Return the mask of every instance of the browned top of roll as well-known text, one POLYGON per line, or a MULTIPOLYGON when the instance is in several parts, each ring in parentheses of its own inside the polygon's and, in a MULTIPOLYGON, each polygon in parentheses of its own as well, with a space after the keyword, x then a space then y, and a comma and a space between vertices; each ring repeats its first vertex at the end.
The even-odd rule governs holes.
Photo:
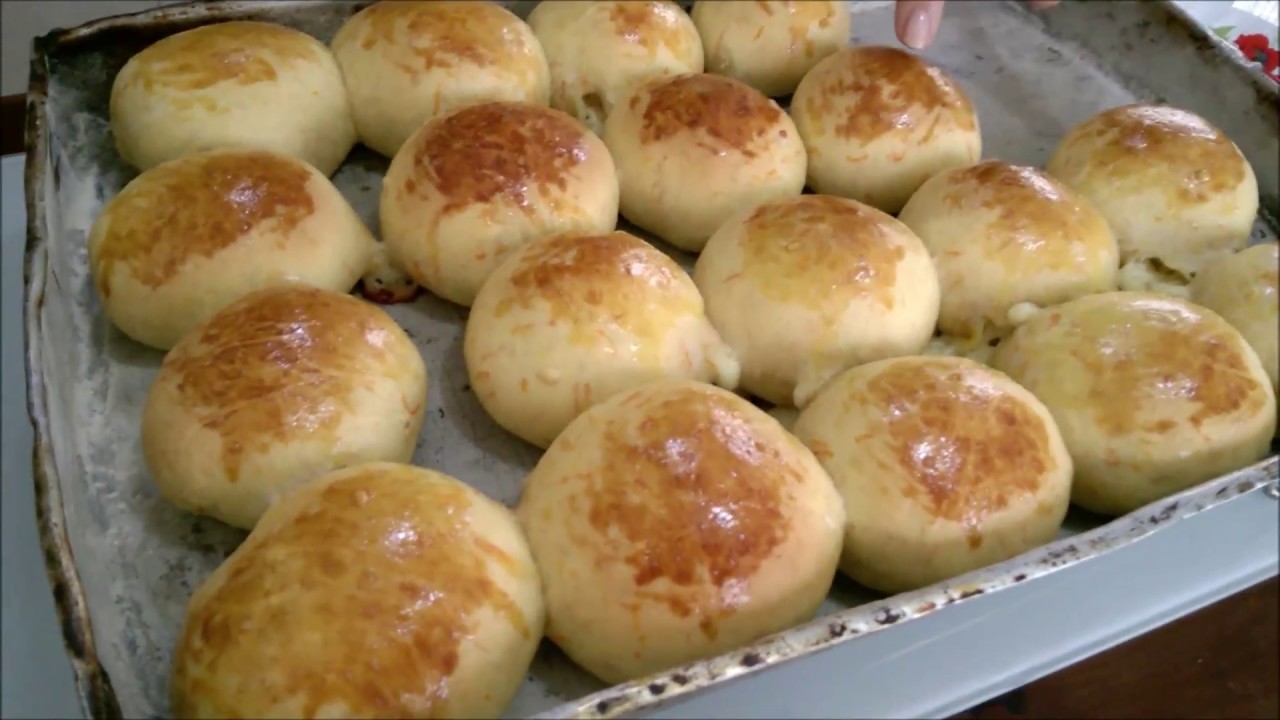
POLYGON ((449 698, 449 679, 458 665, 462 642, 472 634, 477 612, 487 607, 526 636, 531 632, 517 603, 493 581, 485 564, 491 560, 510 567, 515 561, 464 522, 473 499, 457 484, 424 480, 425 471, 380 463, 348 472, 339 479, 303 489, 306 499, 289 518, 269 515, 228 563, 228 574, 189 616, 175 665, 175 685, 207 709, 222 706, 226 717, 274 700, 272 692, 301 697, 303 717, 312 717, 327 704, 362 717, 431 717, 430 709, 449 698), (232 668, 243 678, 258 670, 274 684, 243 698, 246 682, 224 685, 217 683, 219 666, 232 668))
POLYGON ((918 56, 901 49, 881 46, 862 46, 843 49, 816 68, 819 87, 805 99, 805 109, 815 121, 838 113, 841 117, 833 129, 840 138, 869 142, 887 133, 927 123, 926 142, 944 120, 962 130, 971 131, 976 125, 970 101, 960 86, 939 69, 918 56))
POLYGON ((550 108, 515 102, 491 102, 464 108, 431 123, 412 139, 405 151, 413 154, 414 172, 405 182, 405 190, 412 194, 425 177, 446 199, 444 213, 458 211, 475 204, 489 203, 499 198, 526 210, 531 209, 535 193, 545 193, 551 189, 565 191, 568 186, 567 173, 588 160, 591 150, 587 142, 588 131, 566 114, 550 108))
POLYGON ((668 48, 676 57, 682 57, 689 53, 688 45, 694 39, 687 31, 687 26, 681 22, 684 11, 676 4, 667 0, 620 0, 608 4, 609 19, 617 36, 652 53, 656 53, 661 48, 668 48))
POLYGON ((244 454, 267 451, 274 443, 294 439, 302 432, 315 438, 334 431, 346 411, 350 392, 373 375, 386 372, 395 359, 389 344, 403 332, 387 314, 376 307, 345 294, 298 285, 259 290, 233 303, 185 336, 165 357, 157 381, 174 382, 181 403, 199 418, 200 425, 219 434, 223 441, 223 457, 229 477, 234 483, 244 454))
POLYGON ((743 238, 744 273, 762 293, 781 300, 819 307, 832 303, 845 304, 848 300, 847 289, 854 287, 889 310, 893 307, 898 265, 905 257, 905 247, 892 235, 909 232, 888 214, 852 200, 822 195, 803 195, 798 197, 760 206, 746 219, 743 238))
POLYGON ((201 90, 220 82, 231 80, 245 85, 276 80, 281 64, 297 61, 312 61, 321 57, 324 48, 317 40, 300 31, 277 24, 247 21, 234 21, 208 25, 181 32, 156 42, 133 57, 130 62, 136 66, 135 80, 149 90, 158 86, 181 91, 201 90))
POLYGON ((1124 178, 1172 193, 1175 203, 1183 205, 1203 202, 1210 196, 1231 191, 1243 181, 1246 172, 1244 160, 1224 133, 1200 116, 1172 107, 1136 104, 1110 109, 1078 125, 1063 141, 1058 153, 1071 152, 1073 147, 1084 146, 1088 159, 1085 174, 1097 174, 1110 180, 1124 178))
POLYGON ((651 81, 644 86, 645 92, 632 96, 632 109, 642 113, 641 139, 642 143, 654 143, 692 131, 703 131, 716 146, 713 150, 730 149, 752 155, 752 145, 770 132, 787 132, 777 127, 783 114, 778 105, 751 87, 730 78, 702 73, 667 76, 651 81), (637 105, 643 101, 643 109, 637 105))
POLYGON ((108 224, 94 255, 95 280, 104 298, 111 295, 110 281, 115 264, 126 265, 136 280, 154 289, 168 282, 190 259, 211 257, 239 240, 262 223, 274 222, 273 232, 284 235, 315 212, 315 198, 307 187, 314 174, 303 162, 276 153, 254 150, 223 150, 184 157, 153 168, 127 185, 106 207, 96 222, 108 224))
POLYGON ((398 68, 411 75, 436 68, 451 68, 463 63, 480 67, 495 65, 516 67, 515 56, 525 56, 532 52, 525 38, 512 36, 511 27, 520 23, 519 18, 495 3, 486 1, 414 0, 385 0, 369 6, 352 17, 334 39, 335 48, 355 42, 363 50, 383 54, 398 68))
POLYGON ((987 516, 1008 506, 1014 500, 1037 492, 1045 475, 1057 467, 1045 422, 1027 402, 992 384, 987 368, 962 359, 940 358, 891 362, 867 382, 865 396, 859 400, 883 408, 888 447, 896 457, 897 464, 916 482, 904 486, 904 494, 940 517, 975 528, 987 516))
MULTIPOLYGON (((749 578, 786 538, 791 530, 786 507, 791 488, 801 480, 801 471, 774 446, 765 441, 743 410, 752 408, 747 402, 711 387, 678 385, 638 390, 623 396, 616 404, 628 410, 628 420, 610 419, 603 431, 602 451, 612 467, 626 468, 626 478, 593 483, 584 496, 589 522, 602 536, 617 532, 630 543, 631 552, 625 559, 639 588, 663 579, 678 587, 709 583, 719 587, 734 580, 749 578)), ((691 609, 677 603, 671 609, 678 615, 688 615, 691 609)), ((671 593, 672 603, 681 597, 671 593)))

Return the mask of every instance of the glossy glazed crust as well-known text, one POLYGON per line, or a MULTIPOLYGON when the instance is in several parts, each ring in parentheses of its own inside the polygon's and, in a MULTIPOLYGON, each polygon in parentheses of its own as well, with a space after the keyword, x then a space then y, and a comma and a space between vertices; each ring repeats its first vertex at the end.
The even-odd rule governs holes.
POLYGON ((694 379, 735 388, 738 374, 736 359, 704 316, 702 300, 694 283, 673 259, 631 234, 618 232, 597 236, 562 236, 536 241, 518 251, 496 271, 483 288, 468 318, 463 350, 472 387, 487 412, 504 428, 538 447, 547 447, 575 416, 616 393, 659 378, 694 379))
POLYGON ((290 286, 255 292, 230 305, 187 335, 165 358, 149 393, 142 420, 142 444, 147 463, 163 494, 180 507, 196 513, 210 515, 236 527, 251 529, 268 506, 288 488, 330 470, 372 460, 409 461, 422 424, 427 396, 427 374, 421 355, 403 330, 380 308, 350 296, 302 286, 290 286))
POLYGON ((237 21, 211 24, 169 36, 133 56, 118 73, 111 88, 110 113, 112 132, 122 159, 141 171, 185 155, 221 147, 258 148, 282 152, 306 161, 327 177, 336 171, 356 141, 346 90, 336 61, 325 46, 305 33, 274 23, 237 21))
POLYGON ((613 231, 617 222, 619 198, 616 168, 603 142, 575 120, 559 110, 522 103, 496 102, 468 106, 427 123, 408 140, 394 159, 384 179, 380 207, 381 226, 391 259, 431 293, 462 305, 471 305, 485 280, 512 251, 533 239, 564 234, 598 234, 613 231))
POLYGON ((647 0, 603 0, 595 2, 581 2, 577 0, 545 0, 534 7, 527 19, 547 57, 551 79, 551 106, 570 114, 598 135, 602 135, 605 120, 615 107, 625 102, 636 85, 653 77, 685 73, 700 73, 704 69, 702 44, 696 28, 685 12, 674 2, 647 0))
POLYGON ((804 195, 757 206, 727 221, 708 242, 695 267, 694 279, 706 300, 708 316, 742 361, 742 388, 777 405, 803 405, 825 381, 849 366, 893 356, 920 352, 933 333, 938 311, 938 283, 933 264, 923 244, 907 227, 887 214, 855 201, 823 195, 804 195))
POLYGON ((369 463, 325 475, 293 491, 271 508, 245 542, 193 593, 177 649, 170 692, 176 717, 360 717, 449 718, 496 717, 506 707, 526 673, 542 633, 544 613, 538 574, 515 518, 509 510, 453 478, 429 470, 390 463, 369 463))
POLYGON ((508 101, 547 105, 549 97, 549 72, 543 51, 531 29, 513 13, 489 0, 461 1, 383 0, 351 16, 334 37, 331 46, 351 94, 351 107, 360 142, 386 157, 393 157, 402 145, 424 122, 462 107, 484 101, 508 101))
POLYGON ((825 387, 798 417, 793 431, 827 469, 843 498, 848 515, 842 569, 860 583, 892 594, 918 588, 1014 557, 1054 539, 1069 505, 1073 465, 1057 428, 1044 404, 1003 374, 963 358, 901 357, 862 365, 844 372, 825 387))
POLYGON ((1241 335, 1216 313, 1179 299, 1148 293, 1114 292, 1087 296, 1037 313, 997 347, 991 364, 1034 393, 1050 409, 1076 464, 1072 501, 1094 512, 1118 516, 1170 494, 1252 463, 1265 455, 1276 425, 1276 398, 1260 360, 1241 335))
POLYGON ((605 125, 604 139, 618 168, 621 191, 620 211, 629 221, 680 248, 697 252, 724 221, 738 212, 762 202, 799 195, 804 186, 805 152, 791 120, 776 102, 737 80, 709 74, 685 74, 652 79, 638 86, 625 105, 614 109, 605 125))
POLYGON ((981 134, 976 113, 962 88, 938 68, 912 53, 893 47, 861 46, 842 49, 817 64, 802 80, 792 99, 791 113, 808 153, 808 185, 818 192, 856 199, 889 213, 897 213, 926 179, 941 171, 973 164, 981 157, 981 134))
POLYGON ((780 97, 792 94, 805 74, 820 61, 849 44, 852 25, 849 4, 838 0, 732 2, 702 0, 694 4, 691 15, 703 42, 707 71, 735 78, 771 97, 780 97))
POLYGON ((547 636, 584 668, 612 684, 736 648, 811 617, 826 594, 836 569, 845 517, 839 496, 814 456, 764 412, 726 390, 695 382, 657 382, 614 396, 579 416, 554 442, 529 476, 517 511, 544 579, 548 608, 547 636), (594 595, 583 595, 582 587, 593 587, 594 595))
POLYGON ((112 322, 133 339, 159 349, 169 349, 195 325, 249 292, 295 281, 343 293, 351 289, 369 266, 376 242, 342 194, 318 171, 293 157, 271 151, 222 149, 185 156, 142 173, 106 204, 89 232, 89 263, 96 290, 112 322))
POLYGON ((996 160, 942 172, 923 183, 897 217, 915 232, 928 248, 938 272, 942 299, 938 322, 939 330, 956 338, 984 341, 1005 335, 1013 326, 1009 311, 1020 302, 1048 307, 1086 294, 1116 290, 1119 259, 1117 244, 1107 222, 1089 201, 1040 170, 996 160))
POLYGON ((1278 331, 1280 310, 1280 243, 1268 242, 1216 259, 1205 266, 1190 284, 1191 300, 1218 313, 1241 333, 1258 355, 1274 386, 1280 388, 1280 359, 1278 331))
POLYGON ((1060 142, 1046 166, 1048 172, 1091 201, 1107 219, 1118 239, 1122 262, 1144 257, 1162 258, 1171 267, 1194 272, 1206 255, 1245 247, 1258 209, 1258 187, 1252 167, 1229 138, 1206 120, 1190 112, 1165 106, 1129 105, 1107 110, 1075 126, 1060 142))

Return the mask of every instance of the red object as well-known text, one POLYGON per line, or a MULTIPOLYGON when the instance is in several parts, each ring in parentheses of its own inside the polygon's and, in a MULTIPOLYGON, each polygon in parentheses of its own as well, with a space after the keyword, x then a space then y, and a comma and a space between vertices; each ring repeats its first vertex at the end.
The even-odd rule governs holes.
POLYGON ((1269 38, 1262 34, 1241 34, 1235 38, 1234 42, 1247 60, 1261 64, 1264 72, 1275 81, 1280 82, 1280 52, 1275 48, 1271 47, 1269 38))

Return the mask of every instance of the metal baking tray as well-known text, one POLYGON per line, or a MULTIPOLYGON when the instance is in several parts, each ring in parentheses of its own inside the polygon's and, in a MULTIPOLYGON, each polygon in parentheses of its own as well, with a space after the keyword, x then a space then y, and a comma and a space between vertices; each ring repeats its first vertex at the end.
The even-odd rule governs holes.
MULTIPOLYGON (((164 36, 203 23, 254 18, 292 25, 325 41, 362 3, 325 0, 286 1, 193 3, 96 21, 35 40, 28 103, 26 190, 28 221, 25 310, 29 412, 35 428, 35 478, 43 551, 83 707, 90 717, 155 717, 167 715, 169 660, 189 592, 243 539, 239 531, 178 511, 159 497, 148 476, 138 443, 142 402, 162 355, 130 342, 106 321, 88 277, 85 238, 97 211, 134 174, 120 163, 110 139, 106 108, 113 75, 133 53, 164 36)), ((950 2, 938 41, 924 53, 963 84, 981 116, 986 156, 1040 166, 1068 127, 1103 109, 1137 100, 1165 102, 1201 113, 1227 132, 1254 163, 1263 206, 1254 239, 1274 238, 1280 209, 1277 151, 1280 97, 1274 84, 1170 2, 1089 3, 1068 1, 1047 13, 1033 15, 1016 2, 950 2)), ((900 629, 928 614, 946 618, 952 605, 1044 577, 1248 496, 1275 489, 1278 462, 1274 452, 1266 460, 1110 522, 1072 511, 1059 541, 1007 562, 912 593, 885 598, 839 578, 815 620, 737 651, 616 687, 604 688, 545 642, 507 715, 549 717, 606 717, 648 714, 735 679, 746 681, 790 661, 876 633, 890 641, 900 629)), ((428 419, 414 461, 454 475, 511 505, 538 452, 497 428, 469 391, 459 343, 466 310, 426 296, 388 309, 416 340, 434 377, 428 419)), ((333 179, 376 233, 377 195, 386 161, 358 147, 333 179)), ((894 43, 890 2, 859 2, 854 5, 854 43, 894 43)), ((518 14, 526 15, 533 2, 508 2, 518 14)), ((691 258, 672 251, 687 266, 691 258)))

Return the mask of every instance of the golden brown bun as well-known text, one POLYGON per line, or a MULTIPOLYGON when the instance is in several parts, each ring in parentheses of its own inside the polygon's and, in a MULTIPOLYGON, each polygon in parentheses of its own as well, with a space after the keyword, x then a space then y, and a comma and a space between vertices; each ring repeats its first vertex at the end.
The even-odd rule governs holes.
POLYGON ((703 49, 697 30, 687 14, 675 2, 661 1, 600 0, 588 3, 577 0, 544 0, 536 4, 527 20, 546 53, 551 77, 551 106, 572 115, 598 135, 602 134, 605 120, 614 107, 626 101, 635 85, 653 77, 683 73, 703 72, 703 49))
POLYGON ((400 149, 384 178, 380 209, 381 227, 391 259, 427 290, 460 305, 470 306, 484 281, 511 251, 534 239, 561 234, 604 234, 615 229, 618 212, 618 182, 613 162, 603 142, 570 116, 554 109, 519 103, 494 102, 469 106, 428 122, 400 149))
POLYGON ((808 185, 817 192, 855 199, 890 213, 897 213, 928 178, 944 170, 968 166, 980 159, 982 143, 977 116, 962 88, 937 68, 920 57, 898 48, 871 46, 845 48, 827 57, 806 74, 792 98, 791 113, 808 153, 808 185))
POLYGON ((430 470, 389 463, 369 463, 324 475, 291 492, 270 509, 247 539, 192 595, 175 655, 170 697, 178 718, 495 718, 502 713, 524 678, 543 631, 544 611, 538 574, 516 520, 508 509, 452 478, 430 470))
POLYGON ((536 446, 546 448, 575 416, 620 391, 660 378, 702 380, 734 388, 738 375, 737 361, 703 314, 703 303, 696 286, 680 266, 668 256, 626 232, 594 236, 562 236, 531 242, 499 267, 485 285, 472 308, 466 327, 464 350, 469 377, 477 398, 499 425, 536 446))
POLYGON ((615 108, 606 122, 604 138, 619 171, 622 215, 635 225, 684 250, 699 252, 714 231, 731 216, 759 203, 799 195, 804 186, 805 152, 790 117, 774 102, 742 82, 706 73, 660 77, 639 85, 626 104, 615 108))
POLYGON ((861 584, 890 594, 913 590, 1014 557, 1054 539, 1067 512, 1071 491, 1072 461, 1048 410, 1030 393, 1002 374, 963 358, 902 357, 867 364, 845 371, 822 390, 796 421, 794 431, 826 468, 843 498, 848 517, 841 568, 861 584))
POLYGON ((402 145, 425 121, 468 105, 491 101, 510 101, 547 105, 549 97, 549 73, 545 56, 531 29, 513 13, 489 0, 447 1, 383 0, 356 13, 341 28, 330 43, 350 93, 356 130, 362 144, 387 157, 393 157, 402 145))
POLYGON ((660 381, 617 395, 582 414, 557 438, 529 476, 517 511, 543 579, 548 612, 547 636, 581 666, 609 684, 618 683, 733 649, 811 618, 827 594, 838 563, 845 516, 840 497, 813 454, 765 413, 729 391, 700 383, 660 381))
POLYGON ((163 495, 184 510, 213 517, 234 526, 249 530, 275 498, 290 488, 330 470, 372 460, 407 461, 412 457, 427 400, 427 372, 419 351, 400 327, 382 309, 348 295, 296 285, 258 291, 238 300, 189 333, 166 356, 151 387, 143 414, 141 440, 146 461, 163 495))
POLYGON ((735 78, 772 97, 790 96, 807 72, 821 60, 849 44, 851 29, 851 14, 848 1, 840 0, 801 0, 746 2, 731 0, 698 0, 693 6, 691 17, 703 41, 707 71, 735 78))
POLYGON ((969 167, 944 171, 927 180, 911 198, 897 217, 926 244, 937 268, 942 297, 938 329, 957 338, 981 341, 1005 335, 1013 326, 1009 311, 1021 302, 1046 307, 1087 294, 1115 290, 1119 250, 1107 222, 1088 201, 1039 170, 998 161, 988 161, 969 167))
POLYGON ((706 300, 707 315, 742 362, 741 384, 746 390, 775 404, 803 406, 824 383, 845 368, 882 358, 921 352, 933 334, 939 306, 938 279, 926 248, 907 227, 890 216, 856 201, 821 195, 804 195, 758 206, 727 221, 708 242, 695 267, 694 279, 706 300))
POLYGON ((1193 273, 1208 255, 1245 247, 1258 209, 1258 188, 1252 168, 1231 140, 1205 119, 1186 111, 1164 106, 1128 105, 1105 111, 1075 126, 1060 142, 1045 169, 1092 202, 1107 219, 1118 240, 1122 264, 1140 258, 1158 258, 1170 267, 1193 273))
POLYGON ((221 149, 179 158, 142 173, 106 204, 91 228, 88 240, 89 264, 98 294, 112 323, 131 338, 158 349, 168 349, 195 325, 235 300, 254 290, 298 282, 340 292, 349 292, 367 268, 377 243, 352 208, 330 181, 313 168, 292 157, 268 151, 221 149))
POLYGON ((143 171, 188 154, 219 148, 254 148, 276 151, 304 160, 327 176, 334 173, 357 140, 341 72, 331 53, 322 43, 300 31, 270 23, 237 21, 208 25, 181 32, 153 44, 129 59, 114 79, 110 101, 111 131, 123 161, 143 171))
POLYGON ((1264 368, 1243 337, 1216 313, 1180 299, 1148 293, 1114 292, 1087 296, 1036 313, 996 348, 992 364, 1036 395, 1051 411, 1075 463, 1073 501, 1088 510, 1109 515, 1123 514, 1260 459, 1266 452, 1276 425, 1276 400, 1264 368))
POLYGON ((1241 333, 1258 355, 1274 387, 1280 387, 1280 354, 1277 347, 1280 340, 1280 245, 1274 241, 1256 245, 1240 252, 1222 257, 1206 265, 1190 284, 1191 300, 1219 314, 1241 333))

